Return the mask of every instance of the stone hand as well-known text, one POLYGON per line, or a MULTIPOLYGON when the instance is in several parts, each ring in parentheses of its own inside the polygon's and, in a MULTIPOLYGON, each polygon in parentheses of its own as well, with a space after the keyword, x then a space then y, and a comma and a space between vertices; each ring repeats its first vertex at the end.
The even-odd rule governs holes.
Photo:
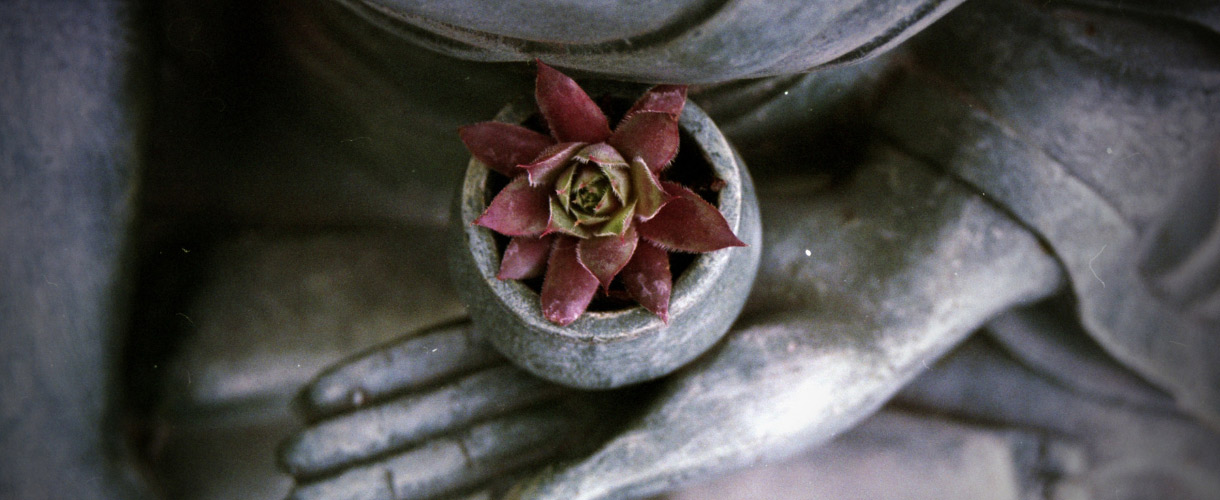
POLYGON ((829 185, 807 175, 760 182, 765 235, 763 264, 746 312, 722 344, 676 374, 641 389, 574 396, 503 365, 481 344, 467 338, 460 327, 409 340, 328 371, 304 391, 304 409, 312 426, 286 444, 280 457, 285 468, 298 477, 297 498, 423 498, 451 492, 468 492, 489 484, 487 479, 536 462, 546 465, 524 475, 504 496, 508 498, 634 498, 672 489, 681 483, 786 454, 824 441, 870 414, 908 380, 993 315, 1016 304, 1046 296, 1061 285, 1060 269, 1036 238, 967 187, 891 150, 876 148, 847 180, 829 185), (563 446, 563 436, 579 436, 583 451, 563 446), (361 407, 360 403, 394 395, 384 404, 361 407), (560 458, 564 451, 578 451, 576 458, 560 458))
POLYGON ((280 466, 299 479, 292 498, 304 499, 377 498, 429 498, 493 487, 518 470, 566 454, 580 444, 576 438, 594 430, 594 419, 606 409, 609 394, 582 394, 542 380, 514 367, 483 342, 472 337, 468 322, 433 328, 341 363, 321 374, 299 394, 298 411, 313 425, 281 445, 280 466))

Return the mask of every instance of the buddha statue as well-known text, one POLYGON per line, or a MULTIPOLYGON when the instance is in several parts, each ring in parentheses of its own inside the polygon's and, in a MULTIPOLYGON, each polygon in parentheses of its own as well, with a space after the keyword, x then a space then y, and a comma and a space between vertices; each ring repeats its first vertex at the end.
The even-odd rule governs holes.
POLYGON ((365 498, 606 499, 635 498, 1215 498, 1220 491, 1220 208, 1220 17, 1207 2, 928 0, 732 2, 412 2, 388 0, 143 5, 115 0, 85 4, 14 3, 0 8, 14 52, 4 56, 4 163, 2 244, 7 262, 0 321, 6 333, 0 384, 0 496, 20 498, 365 498), (517 367, 472 328, 444 268, 448 210, 468 156, 457 139, 457 126, 488 119, 506 102, 530 91, 535 57, 588 82, 681 83, 730 140, 753 175, 761 210, 761 264, 743 312, 721 342, 672 374, 625 387, 589 392, 547 382, 517 367))

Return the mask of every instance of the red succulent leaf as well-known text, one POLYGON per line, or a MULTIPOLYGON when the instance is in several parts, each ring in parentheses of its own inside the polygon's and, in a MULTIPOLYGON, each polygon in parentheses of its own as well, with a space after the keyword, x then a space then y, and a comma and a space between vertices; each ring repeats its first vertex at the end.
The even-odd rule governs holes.
POLYGON ((531 162, 545 149, 555 142, 552 138, 542 134, 517 125, 497 122, 482 122, 471 125, 460 127, 458 131, 462 141, 475 158, 489 167, 509 177, 513 177, 519 173, 518 165, 531 162))
POLYGON ((675 156, 679 146, 678 123, 676 119, 665 113, 651 112, 639 112, 625 119, 618 127, 608 142, 626 158, 631 159, 638 157, 644 160, 645 164, 654 172, 659 172, 665 168, 675 156))
POLYGON ((638 229, 640 236, 670 250, 704 253, 732 246, 746 246, 733 233, 720 211, 715 207, 684 186, 671 182, 661 182, 668 195, 674 196, 652 219, 638 223, 638 229))
POLYGON ((543 314, 548 320, 561 326, 569 324, 574 321, 584 312, 596 291, 599 282, 596 276, 581 263, 577 255, 577 238, 559 235, 552 248, 541 293, 541 306, 543 314))
POLYGON ((532 164, 520 166, 528 173, 530 185, 536 186, 553 184, 561 170, 578 150, 586 144, 579 142, 567 142, 556 144, 544 150, 532 164))
POLYGON ((521 236, 512 238, 505 251, 497 278, 502 280, 509 279, 526 279, 540 276, 545 268, 554 236, 548 235, 540 237, 521 236))
POLYGON ((675 119, 679 117, 686 101, 687 86, 683 85, 659 85, 653 87, 637 100, 632 107, 624 116, 629 117, 638 112, 656 112, 668 114, 675 119))
POLYGON ((637 246, 638 235, 633 226, 629 226, 622 236, 616 235, 599 236, 580 240, 577 249, 577 254, 582 264, 598 278, 604 290, 608 290, 609 285, 613 279, 631 258, 637 246))
POLYGON ((577 142, 596 143, 605 141, 610 135, 608 120, 600 108, 575 81, 560 72, 537 60, 536 99, 541 112, 551 130, 553 136, 560 142, 577 142))
POLYGON ((549 189, 545 187, 531 187, 526 176, 519 176, 514 179, 498 193, 484 213, 474 221, 474 224, 486 227, 507 236, 537 236, 547 228, 550 212, 548 199, 549 189))
POLYGON ((620 273, 620 280, 633 299, 668 323, 668 309, 672 287, 672 279, 667 251, 645 241, 638 244, 633 256, 620 273))

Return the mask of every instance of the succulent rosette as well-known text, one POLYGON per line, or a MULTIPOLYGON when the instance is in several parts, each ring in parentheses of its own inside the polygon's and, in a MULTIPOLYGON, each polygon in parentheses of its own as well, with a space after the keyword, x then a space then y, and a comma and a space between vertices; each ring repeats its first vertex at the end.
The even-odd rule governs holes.
POLYGON ((720 211, 686 186, 666 180, 664 173, 677 154, 680 139, 678 121, 686 100, 686 86, 660 85, 647 90, 624 115, 612 132, 607 116, 574 80, 539 61, 535 97, 550 136, 519 125, 488 121, 462 127, 458 134, 475 159, 510 179, 474 223, 511 238, 501 260, 498 279, 527 279, 544 275, 541 293, 541 309, 547 320, 563 326, 572 322, 583 313, 599 289, 606 294, 617 276, 627 295, 667 322, 672 280, 669 251, 701 253, 744 244, 734 235, 720 211))

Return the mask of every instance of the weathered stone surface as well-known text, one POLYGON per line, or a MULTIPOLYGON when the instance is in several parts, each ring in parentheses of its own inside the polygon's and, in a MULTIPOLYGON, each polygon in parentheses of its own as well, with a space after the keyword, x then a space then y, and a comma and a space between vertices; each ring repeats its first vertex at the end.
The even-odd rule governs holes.
POLYGON ((285 402, 282 398, 340 355, 374 345, 412 330, 458 317, 463 311, 444 278, 417 262, 444 258, 439 233, 404 227, 402 231, 344 231, 302 236, 271 231, 247 232, 212 248, 196 294, 182 312, 184 334, 190 339, 169 369, 166 392, 172 405, 208 406, 244 400, 273 399, 266 403, 277 406, 285 402))
POLYGON ((1037 485, 1024 483, 1024 475, 1036 473, 1045 464, 1027 459, 1041 443, 1041 437, 1033 433, 1014 429, 971 426, 938 418, 889 409, 885 409, 821 447, 790 459, 761 465, 664 496, 665 500, 727 500, 761 498, 792 500, 840 499, 847 500, 1030 500, 1045 498, 1037 485))
POLYGON ((532 80, 527 64, 495 65, 459 61, 404 44, 368 25, 342 23, 344 8, 329 1, 270 1, 260 2, 166 2, 164 20, 157 26, 162 77, 155 127, 148 133, 151 143, 142 209, 152 220, 179 227, 256 224, 302 226, 335 225, 440 224, 447 220, 449 204, 468 157, 455 132, 461 125, 488 119, 508 100, 531 91, 532 80))
POLYGON ((472 1, 437 3, 400 0, 344 3, 357 15, 410 42, 454 57, 483 61, 521 61, 539 58, 564 67, 626 80, 653 82, 711 83, 737 79, 807 71, 816 68, 856 62, 888 50, 956 7, 961 0, 867 0, 854 2, 789 0, 736 1, 702 0, 625 2, 616 0, 589 2, 562 0, 527 0, 502 3, 491 9, 472 1))
POLYGON ((125 260, 134 209, 134 183, 139 174, 150 82, 134 70, 148 62, 135 44, 139 36, 131 1, 91 2, 10 1, 0 4, 0 169, 0 498, 139 499, 146 491, 123 472, 129 466, 127 449, 118 435, 116 369, 119 362, 129 280, 125 260))
MULTIPOLYGON (((778 208, 771 223, 797 236, 770 235, 777 248, 740 340, 721 349, 737 362, 708 360, 660 393, 601 394, 616 405, 596 422, 631 425, 632 436, 650 436, 637 415, 653 410, 651 425, 680 428, 666 439, 616 440, 598 454, 609 458, 639 442, 671 445, 640 452, 668 468, 638 471, 639 484, 606 486, 627 495, 661 489, 783 451, 772 444, 813 443, 829 436, 780 438, 812 417, 842 428, 865 416, 880 401, 844 402, 815 418, 803 410, 836 400, 835 369, 882 398, 959 339, 1007 290, 996 278, 985 288, 974 268, 967 303, 946 301, 966 281, 955 253, 1008 245, 1038 262, 1010 266, 1032 276, 1044 264, 1025 231, 1032 230, 1065 268, 1087 329, 1106 350, 1155 384, 1151 387, 1125 371, 1110 372, 1100 352, 1055 342, 1062 330, 1033 328, 1039 319, 1000 317, 991 326, 1010 358, 989 343, 972 343, 903 391, 899 404, 942 418, 983 422, 987 455, 1002 465, 1009 437, 1034 435, 1046 449, 1031 461, 1012 454, 1018 477, 1033 469, 1049 474, 1016 488, 1059 498, 1216 498, 1216 436, 1191 419, 1214 414, 1216 286, 1216 36, 1220 11, 1206 0, 1083 0, 1071 3, 971 1, 900 53, 859 65, 825 66, 813 74, 714 84, 691 94, 725 125, 778 208), (909 241, 884 230, 880 211, 837 213, 843 231, 801 218, 840 202, 808 197, 863 188, 842 184, 862 162, 859 150, 902 158, 893 180, 928 167, 952 173, 949 192, 982 192, 985 200, 956 205, 933 182, 893 207, 898 229, 939 234, 909 241), (781 431, 728 440, 736 421, 705 410, 691 420, 668 408, 749 410, 781 431), (801 375, 828 380, 811 405, 706 403, 722 387, 724 400, 795 397, 801 375), (747 450, 711 465, 654 459, 689 443, 747 450), (824 248, 858 251, 871 245, 883 249, 827 263, 805 258, 824 248), (807 366, 795 361, 810 352, 864 361, 807 366), (748 382, 780 372, 792 391, 748 382), (844 324, 781 313, 844 314, 844 324), (982 212, 1012 216, 993 234, 982 212), (882 336, 884 326, 940 335, 882 336), (837 333, 788 341, 796 328, 837 333), (867 262, 879 275, 855 275, 854 262, 867 262), (1178 412, 1179 400, 1193 404, 1194 417, 1178 412), (933 255, 924 266, 906 257, 933 255), (956 317, 935 307, 966 309, 956 317), (810 286, 775 284, 780 277, 810 286)), ((127 52, 130 32, 124 4, 8 3, 0 8, 3 117, 0 247, 5 248, 0 438, 0 497, 133 498, 121 475, 133 473, 113 446, 121 420, 106 421, 116 360, 113 310, 135 164, 147 165, 138 256, 146 263, 181 240, 200 256, 214 249, 244 261, 229 230, 245 227, 280 242, 357 228, 440 227, 460 172, 420 166, 465 164, 453 127, 489 117, 505 100, 528 91, 529 65, 463 62, 424 51, 338 2, 163 2, 151 16, 158 89, 114 76, 144 64, 127 52), (155 126, 145 130, 129 90, 158 99, 155 126)), ((343 314, 324 300, 286 300, 277 315, 262 303, 245 326, 172 345, 170 332, 214 308, 238 324, 244 309, 193 293, 192 284, 250 297, 292 296, 288 288, 266 296, 243 289, 241 274, 212 269, 202 276, 144 281, 141 297, 166 295, 170 328, 145 330, 133 352, 179 347, 172 364, 130 366, 129 393, 150 385, 173 393, 158 410, 174 426, 163 442, 151 435, 147 464, 168 497, 227 498, 280 494, 288 481, 273 472, 269 447, 290 425, 283 404, 306 371, 273 358, 279 351, 321 365, 336 359, 310 355, 276 327, 298 327, 336 357, 386 331, 341 346, 324 315, 343 314), (251 355, 221 352, 224 335, 260 332, 232 342, 251 355), (288 371, 281 379, 262 369, 257 357, 288 371), (180 376, 183 366, 216 377, 180 376), (180 290, 196 300, 170 301, 180 290)), ((696 50, 716 26, 663 15, 566 35, 594 37, 607 51, 559 54, 568 42, 511 53, 517 61, 546 52, 592 72, 646 80, 681 74, 677 66, 630 67, 632 48, 607 39, 673 24, 668 41, 637 47, 642 61, 681 55, 693 79, 751 75, 785 64, 812 65, 894 20, 883 11, 873 20, 840 22, 845 38, 766 48, 792 51, 790 61, 772 58, 775 52, 713 54, 696 50)), ((400 4, 422 16, 493 32, 514 20, 440 15, 454 4, 400 4)), ((513 427, 488 425, 461 442, 492 452, 513 427)), ((618 476, 606 466, 569 465, 571 483, 618 476)), ((753 3, 690 4, 668 4, 717 17, 753 3)), ((471 58, 494 52, 467 45, 439 48, 471 58)), ((434 256, 389 243, 370 253, 434 256)), ((901 40, 941 11, 927 12, 911 28, 885 32, 901 40)), ((334 270, 343 269, 341 243, 328 250, 334 270)), ((284 270, 275 282, 303 288, 307 285, 284 270)), ((848 55, 865 59, 889 47, 883 43, 848 55)), ((862 17, 882 6, 914 4, 860 2, 862 17)), ((312 419, 352 411, 356 406, 321 409, 312 419)), ((450 485, 489 475, 441 475, 450 485)), ((761 44, 787 34, 777 29, 757 37, 761 44)), ((364 312, 402 320, 398 313, 376 308, 364 312)), ((1006 476, 994 494, 1011 493, 1006 476)), ((736 37, 735 51, 754 41, 736 37)))
MULTIPOLYGON (((978 338, 967 344, 900 392, 895 400, 905 408, 930 409, 967 420, 987 422, 999 426, 1034 430, 1046 444, 1058 442, 1060 446, 1039 446, 1034 458, 1047 466, 1034 468, 1024 481, 1050 499, 1077 498, 1104 500, 1133 500, 1163 496, 1195 500, 1215 498, 1220 494, 1220 481, 1215 472, 1220 465, 1220 434, 1178 409, 1166 410, 1162 404, 1134 402, 1145 396, 1137 391, 1117 397, 1113 391, 1095 392, 1064 385, 1018 363, 990 339, 978 338)), ((1095 375, 1116 380, 1129 375, 1125 368, 1112 364, 1110 373, 1099 369, 1095 375)), ((1029 333, 1063 335, 1063 331, 1029 333)), ((1079 329, 1071 335, 1086 336, 1079 329)))
POLYGON ((1220 131, 1220 53, 1216 52, 1215 35, 1188 20, 1170 17, 1137 21, 1111 12, 1056 8, 1032 8, 1020 3, 989 2, 987 8, 962 9, 912 43, 909 70, 900 72, 882 94, 876 125, 902 147, 975 186, 1044 238, 1068 271, 1085 327, 1110 354, 1172 394, 1196 415, 1220 426, 1220 234, 1217 216, 1220 211, 1220 151, 1214 143, 1220 131), (998 36, 1012 41, 1024 50, 995 42, 998 36))
POLYGON ((167 480, 168 493, 175 498, 214 498, 250 495, 274 499, 287 493, 288 482, 274 470, 274 446, 297 426, 290 415, 290 402, 299 387, 325 367, 345 357, 411 331, 460 316, 464 313, 444 274, 419 263, 444 260, 442 230, 404 227, 393 230, 364 229, 320 231, 307 234, 269 229, 247 231, 192 252, 204 255, 195 290, 172 325, 162 325, 161 336, 179 335, 181 347, 166 360, 146 371, 147 376, 159 378, 156 433, 165 441, 156 457, 156 471, 167 480))

